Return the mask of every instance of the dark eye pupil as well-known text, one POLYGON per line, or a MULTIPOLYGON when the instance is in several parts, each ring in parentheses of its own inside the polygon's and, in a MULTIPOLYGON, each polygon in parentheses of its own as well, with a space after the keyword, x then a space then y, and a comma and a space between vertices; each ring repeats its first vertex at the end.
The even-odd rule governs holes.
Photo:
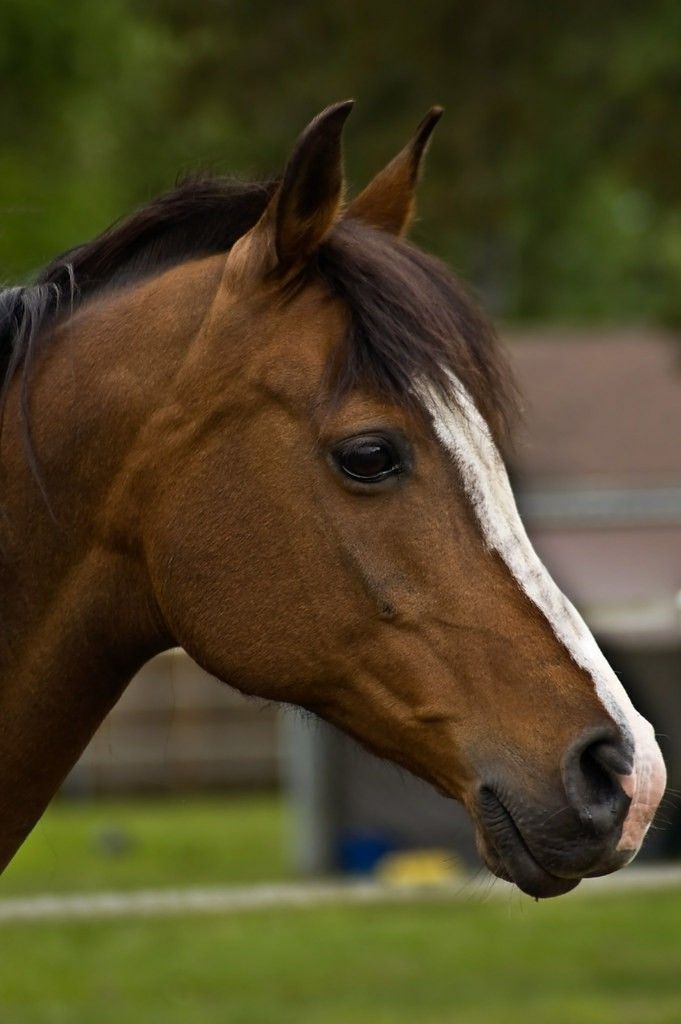
POLYGON ((382 479, 399 471, 400 467, 398 455, 390 445, 382 440, 367 439, 349 445, 338 453, 337 458, 342 469, 348 476, 361 480, 374 482, 382 479))
POLYGON ((390 468, 390 454, 385 447, 377 443, 366 443, 346 454, 345 464, 350 471, 356 475, 370 477, 379 475, 390 468))

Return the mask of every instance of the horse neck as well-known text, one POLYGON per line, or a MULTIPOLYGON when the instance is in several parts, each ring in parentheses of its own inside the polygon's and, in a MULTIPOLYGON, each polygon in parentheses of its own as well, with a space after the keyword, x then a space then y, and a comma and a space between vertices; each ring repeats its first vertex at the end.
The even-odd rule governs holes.
POLYGON ((180 296, 170 318, 157 281, 88 306, 44 340, 29 376, 31 445, 39 466, 40 485, 32 468, 20 410, 22 381, 20 375, 11 383, 5 408, 0 451, 0 804, 0 870, 11 857, 131 677, 145 660, 172 643, 156 610, 134 532, 119 544, 106 532, 107 510, 120 496, 131 453, 148 420, 158 408, 205 313, 206 293, 180 296))

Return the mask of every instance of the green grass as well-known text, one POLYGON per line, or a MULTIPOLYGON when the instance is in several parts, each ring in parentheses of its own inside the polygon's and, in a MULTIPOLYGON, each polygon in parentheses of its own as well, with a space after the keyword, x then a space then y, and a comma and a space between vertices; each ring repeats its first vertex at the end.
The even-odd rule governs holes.
POLYGON ((143 921, 11 926, 0 929, 0 1017, 9 1024, 283 1024, 677 1024, 681 1019, 681 896, 679 892, 534 903, 513 899, 506 903, 317 908, 214 917, 143 921))
POLYGON ((286 873, 284 823, 284 809, 280 799, 270 794, 244 797, 148 799, 132 801, 103 801, 92 804, 57 802, 51 806, 0 879, 0 897, 33 893, 196 885, 235 884, 282 878, 286 873))
MULTIPOLYGON (((681 1020, 681 890, 658 893, 559 900, 536 904, 519 896, 480 904, 475 898, 463 903, 330 907, 197 917, 0 925, 0 1024, 247 1024, 679 1024, 681 1020)), ((0 881, 0 897, 34 892, 245 883, 286 877, 283 807, 275 796, 241 798, 151 800, 53 806, 0 881)))

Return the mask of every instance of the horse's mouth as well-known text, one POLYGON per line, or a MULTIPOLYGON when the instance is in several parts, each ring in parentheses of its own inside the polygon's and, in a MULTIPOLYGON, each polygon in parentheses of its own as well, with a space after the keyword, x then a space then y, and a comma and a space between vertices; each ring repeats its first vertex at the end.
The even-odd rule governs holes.
POLYGON ((541 865, 529 849, 511 815, 496 794, 486 787, 480 794, 477 807, 481 853, 489 869, 500 878, 512 882, 528 895, 537 898, 549 898, 565 894, 579 885, 580 878, 562 878, 553 874, 541 865))

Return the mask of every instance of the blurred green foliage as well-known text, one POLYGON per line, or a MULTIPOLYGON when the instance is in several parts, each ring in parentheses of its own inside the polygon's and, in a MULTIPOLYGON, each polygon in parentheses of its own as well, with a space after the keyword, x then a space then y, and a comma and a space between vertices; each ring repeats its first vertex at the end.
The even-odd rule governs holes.
POLYGON ((601 0, 597 3, 546 4, 535 0, 421 0, 303 2, 283 4, 265 0, 111 0, 99 5, 84 0, 0 0, 0 73, 3 89, 0 153, 0 273, 7 281, 22 275, 173 183, 178 174, 207 169, 258 177, 278 172, 299 128, 326 103, 354 94, 359 103, 346 131, 350 185, 360 186, 403 142, 427 107, 438 101, 448 109, 433 146, 415 237, 443 256, 480 289, 496 313, 513 319, 627 320, 681 323, 681 184, 678 133, 681 86, 681 5, 675 0, 601 0))

